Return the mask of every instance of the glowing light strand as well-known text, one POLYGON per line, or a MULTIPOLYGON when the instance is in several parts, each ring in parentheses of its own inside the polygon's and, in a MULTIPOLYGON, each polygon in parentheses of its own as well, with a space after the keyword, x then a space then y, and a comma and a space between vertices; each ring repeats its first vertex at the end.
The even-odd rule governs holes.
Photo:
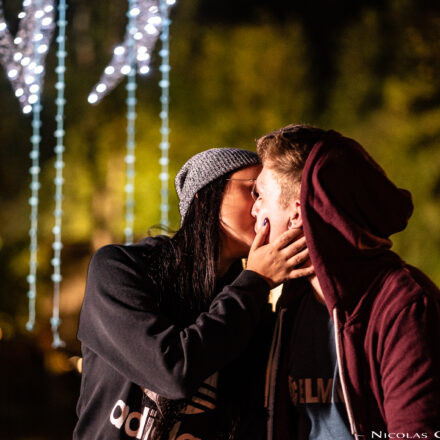
POLYGON ((161 129, 161 141, 160 148, 162 152, 160 163, 162 167, 160 175, 161 185, 161 222, 165 225, 169 225, 168 216, 169 209, 168 200, 168 176, 169 124, 168 116, 169 98, 169 25, 168 10, 170 6, 175 4, 175 0, 129 0, 129 7, 127 15, 129 20, 123 43, 115 47, 112 60, 105 70, 99 81, 88 96, 89 103, 96 104, 105 96, 120 82, 124 75, 128 76, 127 89, 127 136, 125 161, 126 165, 126 182, 125 186, 126 200, 126 211, 124 235, 127 244, 133 241, 134 210, 135 150, 136 90, 136 71, 142 75, 148 73, 152 50, 160 34, 163 48, 160 53, 162 60, 161 70, 162 78, 159 84, 162 89, 161 101, 162 105, 160 116, 162 120, 161 129))
POLYGON ((38 98, 33 107, 33 118, 32 123, 33 133, 31 137, 32 149, 30 154, 31 162, 30 172, 31 178, 30 189, 31 187, 31 196, 29 199, 29 204, 31 208, 29 236, 30 238, 29 251, 30 255, 29 262, 29 273, 27 277, 27 281, 29 286, 28 294, 29 306, 29 317, 25 327, 30 331, 34 330, 36 311, 36 297, 37 293, 36 286, 38 258, 38 220, 39 188, 40 188, 39 177, 40 170, 39 163, 39 149, 41 139, 40 134, 41 122, 40 118, 41 106, 38 92, 38 98))
POLYGON ((39 180, 39 154, 41 138, 40 134, 41 126, 41 106, 40 99, 44 75, 44 62, 50 43, 54 28, 54 12, 53 0, 23 0, 23 10, 18 14, 19 22, 18 31, 14 39, 10 33, 4 17, 3 6, 0 0, 0 63, 5 67, 8 78, 24 113, 33 112, 31 141, 32 149, 30 154, 31 166, 29 171, 31 176, 29 204, 31 208, 30 216, 29 273, 27 277, 28 286, 29 316, 26 328, 30 331, 34 330, 35 322, 36 288, 37 274, 38 230, 39 180))
POLYGON ((61 260, 62 240, 61 236, 62 228, 62 215, 63 185, 64 181, 63 176, 64 161, 63 160, 63 154, 65 150, 64 141, 65 132, 64 127, 65 87, 66 28, 67 24, 66 17, 66 0, 59 0, 58 9, 58 35, 56 40, 58 44, 57 56, 58 62, 56 69, 57 77, 57 81, 55 85, 57 92, 56 104, 57 108, 56 121, 57 127, 54 134, 56 139, 56 145, 54 149, 56 156, 55 164, 56 174, 54 181, 55 187, 55 196, 54 225, 52 232, 54 236, 53 247, 54 255, 51 263, 53 267, 52 282, 53 280, 53 307, 52 316, 50 321, 53 334, 53 341, 52 345, 55 349, 66 345, 60 338, 58 331, 61 322, 59 314, 60 285, 62 280, 61 269, 61 260))
POLYGON ((129 7, 127 15, 129 19, 127 27, 127 33, 129 36, 127 43, 127 61, 130 68, 128 74, 128 79, 126 87, 127 93, 127 129, 126 152, 125 163, 126 161, 126 182, 125 186, 126 204, 125 208, 126 212, 126 223, 124 231, 126 245, 133 243, 134 209, 135 199, 134 201, 135 159, 135 131, 136 109, 136 55, 135 36, 138 31, 136 24, 136 15, 132 12, 139 10, 137 0, 129 0, 129 7))
POLYGON ((146 75, 149 71, 152 50, 153 50, 161 30, 161 17, 159 11, 158 0, 138 0, 134 7, 129 7, 128 16, 132 24, 132 29, 137 28, 131 35, 128 26, 123 42, 114 48, 112 60, 104 70, 99 82, 95 85, 88 97, 89 103, 96 104, 114 88, 120 83, 124 76, 129 76, 131 69, 129 47, 130 41, 134 40, 135 58, 135 65, 139 74, 146 75))
POLYGON ((169 174, 168 170, 169 158, 169 135, 170 131, 169 126, 169 73, 170 69, 169 58, 169 27, 170 23, 169 14, 169 7, 170 1, 160 0, 160 8, 162 24, 162 30, 160 38, 162 43, 162 47, 159 53, 161 57, 162 61, 160 68, 162 75, 159 85, 162 91, 161 96, 161 110, 160 114, 161 122, 161 141, 160 145, 161 155, 159 162, 161 166, 161 172, 159 176, 161 184, 161 188, 160 192, 161 196, 160 210, 161 218, 160 223, 165 226, 169 226, 169 220, 168 216, 169 210, 169 192, 168 188, 169 184, 169 174))
MULTIPOLYGON (((34 84, 36 86, 35 93, 30 96, 34 97, 27 105, 30 106, 33 113, 32 127, 33 131, 31 138, 32 148, 30 155, 32 161, 30 169, 31 181, 30 187, 31 189, 31 196, 29 199, 29 204, 31 208, 30 219, 30 228, 29 233, 30 237, 29 252, 30 256, 29 263, 29 274, 27 278, 29 288, 28 292, 29 308, 29 317, 26 325, 27 331, 32 331, 35 325, 36 309, 36 301, 37 291, 36 287, 38 259, 38 218, 39 190, 40 186, 39 177, 40 170, 39 163, 39 157, 41 138, 40 132, 41 128, 41 106, 40 102, 41 88, 41 76, 36 77, 34 84)), ((39 66, 40 58, 38 49, 38 43, 33 37, 34 43, 34 62, 39 66)), ((41 1, 36 1, 37 13, 41 7, 41 1)), ((37 35, 40 31, 38 25, 34 30, 37 35)))
POLYGON ((23 0, 23 10, 18 14, 19 22, 19 29, 14 39, 9 31, 4 16, 2 1, 0 0, 0 62, 6 70, 8 78, 24 113, 31 113, 33 105, 37 103, 37 95, 43 85, 44 69, 44 61, 47 54, 54 29, 54 0, 23 0))

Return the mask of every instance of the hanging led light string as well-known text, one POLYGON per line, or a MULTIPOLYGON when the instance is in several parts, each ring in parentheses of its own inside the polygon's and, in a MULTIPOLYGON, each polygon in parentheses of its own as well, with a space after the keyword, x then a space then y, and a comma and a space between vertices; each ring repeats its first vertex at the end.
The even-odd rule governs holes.
POLYGON ((127 43, 128 79, 126 87, 127 93, 127 129, 126 152, 125 160, 126 166, 126 175, 125 194, 126 198, 125 205, 125 227, 124 232, 126 245, 133 243, 134 209, 135 199, 134 201, 135 159, 135 131, 136 109, 136 57, 135 36, 137 33, 136 18, 140 12, 137 0, 129 0, 127 33, 129 37, 127 43))
MULTIPOLYGON (((41 68, 35 74, 35 67, 40 65, 42 51, 40 47, 41 24, 37 24, 33 38, 32 36, 35 56, 32 63, 35 63, 34 71, 35 75, 29 75, 25 77, 25 83, 33 82, 30 88, 31 95, 29 96, 27 105, 23 108, 23 112, 27 113, 30 109, 33 113, 32 126, 32 134, 31 139, 32 149, 30 154, 31 162, 30 172, 31 178, 30 188, 31 190, 31 196, 29 199, 29 204, 31 208, 30 219, 30 228, 29 233, 30 239, 29 250, 30 254, 29 265, 29 274, 27 278, 29 288, 28 292, 29 308, 29 315, 26 327, 28 331, 32 331, 35 325, 36 307, 36 298, 37 292, 36 288, 38 257, 38 218, 39 190, 40 186, 39 177, 40 171, 39 160, 41 137, 40 133, 41 129, 41 104, 40 102, 42 81, 40 75, 44 72, 41 68)), ((35 18, 41 17, 44 13, 42 10, 42 0, 38 0, 34 3, 36 7, 35 18)), ((47 52, 47 46, 43 47, 47 52)))
MULTIPOLYGON (((29 250, 30 254, 29 265, 29 273, 27 277, 27 281, 29 286, 28 294, 29 306, 29 317, 26 326, 28 331, 34 330, 36 310, 36 285, 38 258, 38 220, 39 188, 40 188, 39 177, 40 170, 39 163, 39 154, 41 137, 40 134, 41 123, 40 114, 41 111, 40 96, 39 90, 36 94, 37 98, 32 109, 33 113, 32 128, 33 133, 31 137, 32 149, 30 155, 32 161, 30 169, 31 181, 30 185, 31 191, 31 195, 29 202, 31 208, 30 219, 30 227, 29 231, 30 241, 29 250)), ((36 83, 34 86, 39 87, 36 83)))
POLYGON ((65 48, 66 34, 66 0, 59 0, 58 9, 58 35, 56 40, 58 44, 57 56, 58 62, 56 69, 57 77, 57 81, 55 85, 57 92, 56 104, 57 108, 56 121, 57 127, 54 134, 56 139, 56 145, 54 149, 56 156, 55 164, 56 174, 54 181, 55 187, 55 196, 54 225, 52 232, 54 236, 53 246, 54 256, 51 262, 53 267, 52 282, 53 280, 53 309, 52 316, 50 321, 53 335, 53 341, 52 345, 55 349, 66 345, 60 338, 58 331, 60 325, 59 310, 60 284, 62 279, 61 270, 61 255, 62 243, 61 239, 62 221, 62 213, 63 185, 64 181, 63 176, 63 170, 64 166, 63 155, 65 149, 64 144, 64 115, 65 99, 64 95, 65 87, 65 62, 66 52, 65 48))
POLYGON ((31 142, 32 148, 30 153, 31 163, 29 171, 31 176, 29 205, 31 206, 29 235, 30 239, 29 250, 30 254, 29 263, 29 273, 27 277, 28 286, 29 317, 25 327, 30 331, 34 330, 36 297, 37 293, 36 284, 37 279, 38 223, 39 188, 40 188, 39 175, 40 171, 39 160, 41 138, 40 134, 41 126, 41 109, 40 96, 43 85, 44 71, 44 62, 50 43, 54 28, 54 0, 23 0, 23 10, 18 14, 19 22, 18 30, 14 39, 10 33, 4 17, 2 1, 0 0, 0 63, 6 68, 7 76, 18 99, 24 114, 33 113, 31 142))
POLYGON ((127 245, 133 241, 134 210, 135 149, 136 91, 136 71, 142 75, 146 75, 150 69, 151 54, 160 35, 162 42, 162 47, 160 54, 162 61, 161 69, 162 77, 159 84, 162 90, 161 97, 161 141, 160 145, 161 153, 160 163, 162 168, 159 177, 161 181, 161 224, 169 225, 168 216, 169 209, 168 200, 168 176, 169 124, 168 117, 169 95, 169 24, 168 13, 169 7, 175 4, 175 0, 129 0, 129 7, 127 15, 129 19, 124 40, 114 48, 112 59, 105 69, 99 81, 93 88, 88 97, 89 104, 97 104, 121 81, 124 76, 128 76, 127 88, 127 136, 125 161, 126 165, 126 182, 125 186, 126 202, 126 211, 124 235, 127 245))
POLYGON ((32 103, 31 111, 33 112, 31 141, 32 149, 30 153, 31 162, 31 166, 29 171, 31 176, 31 184, 30 182, 31 196, 29 199, 29 204, 31 208, 29 237, 30 237, 29 251, 30 255, 29 264, 29 274, 27 278, 29 288, 28 293, 29 307, 29 316, 26 325, 27 330, 30 331, 34 330, 36 311, 36 296, 37 292, 36 287, 38 256, 38 218, 39 190, 40 186, 39 179, 40 168, 39 163, 39 154, 41 138, 40 134, 41 124, 40 84, 38 80, 32 86, 35 93, 30 96, 28 105, 24 107, 23 111, 26 112, 32 103))
POLYGON ((113 56, 110 62, 106 67, 99 81, 93 88, 88 97, 89 104, 97 104, 119 84, 122 80, 130 71, 128 41, 134 38, 137 72, 141 75, 145 75, 149 73, 150 69, 151 54, 158 39, 161 29, 161 19, 158 0, 137 0, 137 4, 129 9, 128 16, 134 23, 136 30, 133 36, 129 32, 129 26, 127 25, 126 33, 123 41, 114 48, 113 52, 113 56))
POLYGON ((161 140, 160 144, 161 156, 159 162, 161 166, 161 171, 159 175, 161 185, 160 196, 161 194, 160 212, 161 218, 160 223, 165 226, 169 226, 169 219, 168 215, 169 211, 169 192, 168 188, 169 184, 169 174, 168 170, 169 160, 169 107, 169 73, 170 69, 169 58, 169 27, 170 23, 168 7, 176 2, 173 0, 160 0, 160 9, 162 25, 162 30, 160 38, 162 43, 162 47, 159 53, 162 60, 160 68, 162 75, 159 85, 162 91, 160 100, 161 102, 161 110, 160 114, 161 122, 161 140))
POLYGON ((16 36, 12 37, 4 17, 2 0, 0 0, 0 62, 5 68, 9 80, 24 114, 30 113, 37 102, 39 90, 42 86, 44 75, 44 64, 54 29, 54 0, 23 0, 23 10, 18 14, 19 24, 16 36))

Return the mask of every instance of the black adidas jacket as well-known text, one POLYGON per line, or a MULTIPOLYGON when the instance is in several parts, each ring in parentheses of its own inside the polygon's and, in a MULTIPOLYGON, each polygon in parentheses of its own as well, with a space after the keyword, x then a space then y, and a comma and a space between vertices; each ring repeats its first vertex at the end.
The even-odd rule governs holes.
POLYGON ((181 328, 168 319, 164 310, 158 310, 157 293, 147 275, 146 255, 155 246, 160 245, 160 239, 148 238, 138 244, 129 246, 109 245, 97 251, 90 262, 86 291, 80 317, 78 337, 82 344, 83 368, 80 398, 77 407, 78 421, 73 435, 74 440, 111 439, 148 439, 154 419, 154 411, 143 405, 143 387, 168 399, 191 398, 203 381, 232 361, 245 349, 267 303, 269 287, 261 277, 252 271, 244 271, 215 297, 208 312, 201 314, 193 324, 185 328, 181 328))

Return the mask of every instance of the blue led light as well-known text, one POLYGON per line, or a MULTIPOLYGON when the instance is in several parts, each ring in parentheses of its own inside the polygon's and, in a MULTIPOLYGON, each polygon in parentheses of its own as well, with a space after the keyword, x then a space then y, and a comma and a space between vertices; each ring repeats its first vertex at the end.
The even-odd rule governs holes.
POLYGON ((11 35, 5 20, 2 4, 0 0, 0 62, 4 67, 15 94, 21 106, 23 113, 28 114, 32 112, 33 108, 37 103, 43 82, 44 70, 44 64, 54 29, 54 0, 23 0, 22 11, 18 14, 19 22, 18 30, 15 38, 11 35))
POLYGON ((137 0, 129 0, 127 16, 128 17, 127 32, 128 38, 126 43, 127 61, 127 75, 128 79, 126 87, 127 93, 127 97, 126 101, 127 107, 127 128, 126 151, 125 164, 126 162, 125 207, 125 227, 124 232, 126 245, 133 243, 134 209, 135 201, 134 197, 135 165, 135 147, 136 149, 135 136, 136 104, 136 55, 135 36, 138 31, 136 24, 136 18, 140 12, 137 0))
POLYGON ((169 75, 170 68, 169 61, 169 28, 170 22, 168 9, 170 2, 165 0, 160 0, 160 10, 162 26, 162 30, 160 38, 162 43, 162 47, 158 54, 161 56, 161 63, 160 70, 162 75, 159 84, 161 91, 161 111, 159 115, 161 119, 161 141, 159 147, 161 152, 161 156, 159 163, 161 166, 161 171, 159 177, 161 184, 160 223, 165 226, 169 226, 169 192, 168 188, 169 184, 169 176, 168 169, 169 159, 168 155, 169 151, 169 75))
POLYGON ((56 175, 54 179, 55 189, 55 195, 54 226, 52 230, 54 237, 53 246, 54 256, 51 262, 53 269, 52 279, 53 283, 53 305, 52 316, 50 320, 53 336, 52 347, 57 348, 64 346, 65 344, 60 338, 58 330, 61 322, 59 315, 60 285, 62 280, 61 269, 62 231, 62 215, 63 185, 64 181, 63 174, 64 163, 63 158, 63 154, 65 150, 64 141, 65 130, 64 129, 64 109, 66 101, 64 97, 65 85, 65 62, 66 52, 65 48, 67 23, 66 18, 66 0, 59 0, 58 7, 58 35, 56 39, 58 46, 57 54, 58 64, 55 70, 57 74, 57 81, 55 85, 57 92, 56 104, 57 106, 57 112, 55 118, 57 125, 54 135, 56 139, 56 145, 54 149, 56 156, 54 167, 56 171, 56 175))
MULTIPOLYGON (((29 235, 30 239, 29 248, 29 273, 27 278, 28 286, 29 316, 25 327, 29 332, 34 330, 36 314, 37 280, 38 254, 38 220, 39 192, 40 184, 39 179, 40 169, 39 162, 41 135, 40 137, 41 119, 41 106, 40 102, 41 88, 42 83, 40 75, 34 75, 32 83, 28 85, 37 87, 32 94, 28 98, 28 102, 22 111, 28 110, 27 106, 31 106, 31 110, 33 115, 32 126, 33 131, 30 140, 32 145, 32 149, 30 154, 31 162, 31 166, 29 171, 31 176, 31 196, 29 199, 29 204, 31 208, 30 217, 30 226, 29 235)), ((32 34, 35 65, 39 65, 42 52, 38 50, 40 44, 35 38, 41 31, 41 23, 36 23, 32 34)), ((36 0, 35 5, 37 11, 41 11, 42 4, 42 0, 36 0)), ((23 37, 18 37, 21 43, 23 37)))
MULTIPOLYGON (((135 174, 136 71, 143 76, 149 72, 150 55, 159 36, 162 42, 160 53, 162 61, 160 69, 162 75, 159 85, 161 89, 161 141, 159 147, 161 151, 160 165, 161 199, 160 208, 162 225, 168 225, 169 204, 168 200, 169 166, 169 70, 169 8, 176 0, 129 0, 127 33, 123 43, 115 48, 112 61, 105 69, 100 81, 94 88, 88 99, 90 103, 98 103, 123 77, 127 76, 127 101, 126 182, 125 186, 126 200, 126 224, 124 232, 127 244, 133 242, 135 174)), ((39 159, 41 120, 41 105, 40 101, 45 71, 44 64, 55 25, 55 0, 24 0, 17 35, 13 40, 5 22, 2 4, 0 0, 0 61, 3 65, 24 113, 32 113, 31 164, 29 171, 31 176, 29 204, 31 208, 29 233, 30 241, 29 247, 30 253, 28 281, 29 317, 26 328, 33 331, 35 324, 38 236, 39 176, 40 172, 39 159)), ((53 267, 52 279, 54 288, 52 316, 50 320, 53 334, 53 348, 64 346, 58 332, 61 321, 59 315, 60 285, 62 279, 61 270, 62 230, 63 170, 65 165, 63 160, 64 146, 65 69, 66 48, 66 0, 59 0, 58 7, 57 66, 55 70, 57 77, 56 119, 57 127, 55 132, 56 144, 54 148, 56 159, 54 165, 57 174, 54 179, 55 193, 53 256, 51 263, 53 267)))
MULTIPOLYGON (((115 87, 121 82, 124 76, 130 74, 130 66, 133 66, 130 61, 133 57, 131 50, 134 47, 135 62, 134 67, 140 75, 145 75, 149 73, 150 69, 151 54, 158 39, 161 32, 162 22, 158 0, 137 0, 136 3, 129 3, 129 9, 127 13, 130 25, 127 26, 127 30, 123 41, 114 48, 113 52, 113 56, 110 62, 106 67, 98 82, 91 91, 88 97, 89 103, 96 104, 115 87)), ((168 5, 175 4, 174 0, 169 0, 168 5)))
POLYGON ((41 107, 39 97, 41 93, 37 93, 38 99, 33 106, 33 133, 31 137, 32 149, 30 155, 32 161, 30 169, 31 181, 30 187, 31 191, 31 195, 29 202, 31 208, 30 219, 30 225, 29 234, 30 238, 29 251, 30 255, 29 264, 29 274, 27 278, 28 285, 29 315, 26 325, 27 330, 30 331, 34 330, 36 311, 36 299, 37 291, 36 287, 38 258, 38 216, 39 194, 40 185, 39 178, 40 169, 39 164, 39 152, 41 139, 40 134, 41 121, 40 120, 41 107))
POLYGON ((30 154, 31 164, 29 171, 31 178, 30 188, 32 193, 28 201, 31 209, 30 216, 29 273, 27 277, 29 306, 29 317, 25 327, 30 331, 34 330, 35 325, 37 286, 38 246, 38 213, 40 184, 39 179, 40 170, 39 161, 41 118, 41 107, 40 98, 43 85, 44 72, 44 62, 54 30, 54 0, 23 0, 22 11, 18 14, 19 24, 15 39, 10 33, 4 17, 3 6, 0 0, 0 63, 6 68, 7 76, 20 103, 23 113, 28 114, 32 112, 32 135, 30 139, 32 145, 32 149, 30 154))
POLYGON ((150 71, 151 53, 160 35, 162 47, 159 53, 162 61, 160 66, 161 78, 159 85, 161 89, 161 139, 159 147, 161 151, 160 166, 161 198, 160 209, 162 225, 169 226, 168 216, 169 210, 168 202, 169 194, 168 190, 169 182, 168 164, 169 138, 169 73, 170 69, 169 60, 169 7, 175 4, 176 0, 129 0, 127 13, 128 23, 124 40, 114 48, 111 62, 105 69, 99 81, 94 87, 88 97, 89 103, 96 104, 120 82, 124 75, 129 78, 126 86, 127 94, 127 137, 126 148, 125 221, 124 235, 126 244, 133 243, 134 212, 135 146, 136 94, 136 71, 143 76, 150 71))

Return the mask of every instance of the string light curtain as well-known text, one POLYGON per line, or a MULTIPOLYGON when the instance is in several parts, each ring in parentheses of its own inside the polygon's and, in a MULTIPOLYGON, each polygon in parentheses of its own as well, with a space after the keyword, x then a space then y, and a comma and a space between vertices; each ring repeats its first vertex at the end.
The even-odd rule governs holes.
MULTIPOLYGON (((96 104, 120 82, 124 76, 128 76, 127 89, 127 113, 126 194, 126 227, 124 231, 127 244, 133 241, 134 205, 136 90, 136 71, 142 75, 148 74, 150 67, 151 53, 160 34, 162 47, 159 53, 162 61, 160 68, 162 75, 159 85, 161 89, 161 156, 160 160, 161 202, 161 224, 168 225, 169 137, 169 8, 176 0, 129 0, 127 32, 123 43, 114 49, 112 60, 88 97, 89 103, 96 104)), ((45 71, 44 64, 54 30, 55 9, 53 0, 24 0, 22 10, 19 14, 19 27, 15 39, 11 36, 4 15, 3 4, 0 0, 0 62, 4 67, 23 112, 27 114, 32 112, 31 161, 30 173, 31 177, 29 203, 31 207, 29 236, 30 240, 30 253, 28 281, 29 317, 26 328, 33 331, 35 323, 35 310, 37 273, 39 182, 40 167, 39 162, 41 135, 41 105, 40 100, 45 71)), ((54 293, 51 325, 54 337, 53 344, 55 348, 65 345, 59 336, 59 301, 61 276, 61 232, 62 226, 63 172, 64 134, 65 80, 66 0, 58 0, 58 58, 56 90, 57 98, 55 162, 56 176, 54 180, 55 193, 53 257, 51 261, 53 268, 52 280, 54 284, 54 293)))
POLYGON ((162 91, 161 96, 161 110, 160 114, 161 122, 161 141, 160 145, 161 155, 159 162, 161 166, 161 172, 159 176, 161 184, 161 188, 160 192, 161 196, 160 211, 161 219, 160 223, 165 226, 169 226, 169 173, 168 169, 169 161, 169 135, 170 131, 169 126, 169 88, 170 84, 169 77, 170 68, 169 57, 169 28, 170 24, 169 13, 169 6, 175 3, 175 0, 160 0, 160 9, 162 25, 161 39, 162 43, 162 47, 159 53, 161 57, 162 61, 160 68, 162 75, 159 85, 162 91))
POLYGON ((3 4, 0 0, 0 62, 4 67, 15 94, 19 101, 23 114, 33 113, 31 142, 32 148, 30 155, 31 161, 30 171, 31 178, 29 203, 31 207, 29 237, 30 237, 29 252, 30 252, 28 281, 29 316, 26 327, 29 331, 33 330, 35 323, 35 308, 37 291, 36 286, 38 257, 38 212, 40 183, 39 178, 40 168, 39 164, 41 119, 41 108, 40 99, 45 71, 44 64, 54 29, 54 2, 49 0, 23 0, 22 11, 18 14, 19 22, 18 31, 14 39, 10 33, 4 15, 3 4))
POLYGON ((162 75, 159 85, 161 89, 161 140, 160 144, 161 156, 160 160, 161 170, 159 177, 161 184, 161 202, 160 206, 161 222, 165 227, 169 225, 168 214, 169 210, 168 193, 169 176, 168 169, 169 159, 168 155, 169 147, 169 73, 170 69, 169 58, 169 7, 175 4, 175 0, 129 0, 127 13, 128 21, 126 32, 123 42, 115 47, 111 61, 106 67, 99 81, 93 88, 88 97, 89 104, 98 104, 126 75, 128 79, 126 87, 127 93, 127 136, 125 161, 126 165, 125 203, 126 211, 124 235, 126 244, 133 243, 135 172, 135 158, 136 82, 136 72, 142 75, 148 74, 150 68, 151 54, 159 37, 163 43, 159 54, 162 60, 160 68, 162 75))
POLYGON ((93 88, 88 97, 89 103, 96 104, 114 88, 121 82, 124 76, 128 76, 131 71, 129 46, 134 39, 134 50, 136 55, 135 63, 137 67, 137 72, 141 75, 146 75, 150 70, 151 54, 162 29, 162 20, 159 9, 159 4, 157 0, 138 0, 132 4, 130 0, 128 12, 129 22, 123 42, 115 47, 113 51, 113 56, 110 62, 106 67, 99 81, 93 88), (129 33, 131 28, 134 33, 129 33))
POLYGON ((127 61, 129 68, 127 86, 126 84, 127 96, 127 128, 126 155, 125 159, 126 165, 125 202, 125 227, 124 232, 126 244, 131 244, 133 240, 134 212, 135 166, 135 131, 136 109, 136 56, 135 37, 139 32, 136 23, 136 18, 140 13, 137 0, 129 0, 129 7, 127 15, 129 20, 127 27, 128 40, 127 41, 127 61))
POLYGON ((56 104, 57 110, 55 119, 57 127, 54 134, 56 140, 56 144, 54 150, 56 157, 54 165, 56 172, 54 180, 55 194, 54 226, 52 231, 54 236, 53 247, 54 255, 51 262, 53 267, 52 282, 53 280, 53 308, 51 320, 51 326, 53 334, 53 341, 52 345, 55 349, 66 345, 60 338, 58 331, 61 322, 59 314, 60 284, 62 280, 61 269, 61 251, 63 246, 61 237, 62 227, 62 215, 63 185, 64 181, 63 176, 63 169, 65 165, 63 158, 63 154, 65 150, 64 141, 65 130, 64 129, 64 110, 66 102, 65 97, 65 79, 66 37, 66 0, 59 0, 58 9, 58 34, 56 39, 57 45, 57 54, 58 64, 55 70, 57 75, 57 81, 55 85, 57 92, 56 104))
POLYGON ((19 22, 17 35, 13 38, 9 31, 4 15, 3 2, 0 0, 0 62, 6 70, 7 76, 20 103, 22 109, 25 114, 31 113, 32 107, 37 101, 43 84, 45 59, 48 51, 54 30, 54 19, 55 9, 53 0, 23 0, 22 11, 18 14, 19 22))

